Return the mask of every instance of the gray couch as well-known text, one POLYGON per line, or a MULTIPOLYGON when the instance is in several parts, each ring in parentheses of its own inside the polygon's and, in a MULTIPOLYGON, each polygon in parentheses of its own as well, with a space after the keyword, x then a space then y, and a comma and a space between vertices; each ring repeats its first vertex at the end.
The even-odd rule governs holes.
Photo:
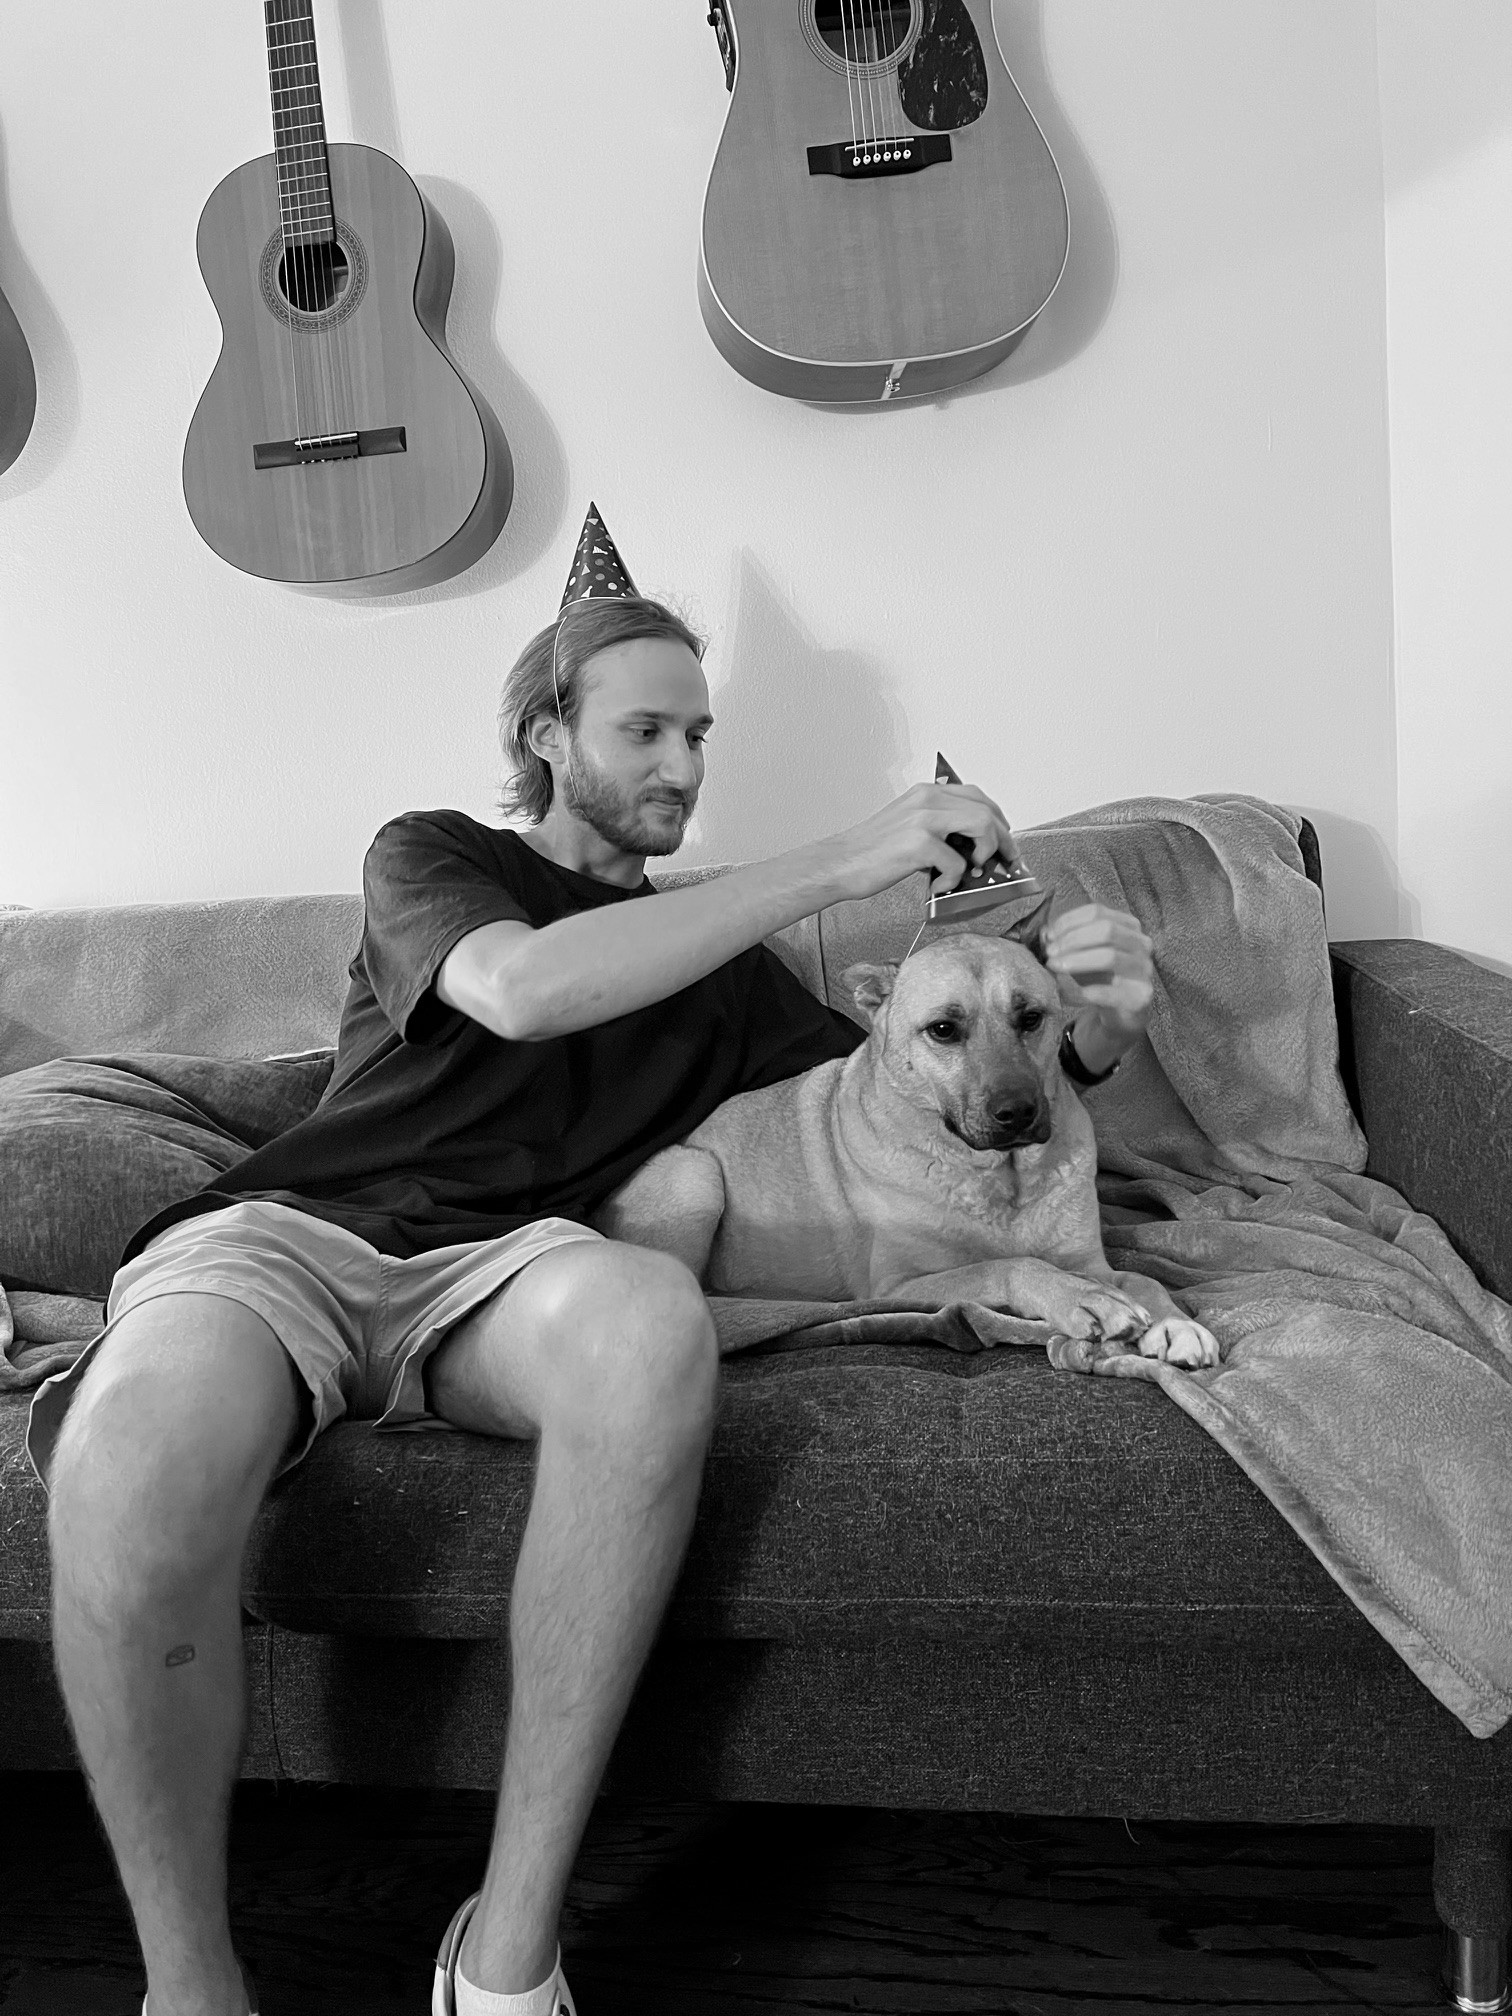
MULTIPOLYGON (((609 1788, 677 1796, 1186 1819, 1432 1825, 1438 1908, 1485 1984, 1506 1952, 1512 1729, 1478 1742, 1420 1685, 1231 1459, 1152 1385, 1057 1375, 1039 1353, 1003 1350, 972 1357, 908 1345, 772 1351, 730 1360, 696 1533, 668 1620, 613 1757, 609 1788)), ((507 1696, 506 1608, 533 1473, 530 1448, 464 1436, 383 1437, 344 1423, 271 1496, 256 1528, 244 1589, 250 1718, 244 1773, 256 1777, 487 1787, 496 1781, 507 1696)), ((261 1057, 331 1044, 361 916, 356 897, 0 914, 0 1078, 68 1054, 261 1057)), ((1512 983, 1432 944, 1378 940, 1332 946, 1342 1070, 1372 1147, 1370 1169, 1438 1219, 1486 1285, 1512 1296, 1512 983)), ((23 1458, 24 1394, 0 1395, 0 1769, 69 1769, 74 1759, 49 1660, 44 1499, 23 1458)), ((823 917, 785 934, 784 954, 821 993, 831 973, 823 917)))

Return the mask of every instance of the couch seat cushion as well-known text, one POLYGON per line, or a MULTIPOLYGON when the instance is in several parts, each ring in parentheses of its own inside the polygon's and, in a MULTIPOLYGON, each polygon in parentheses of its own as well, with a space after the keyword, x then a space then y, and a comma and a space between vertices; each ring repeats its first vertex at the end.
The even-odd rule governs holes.
MULTIPOLYGON (((1055 1373, 1038 1351, 1007 1349, 967 1358, 929 1345, 804 1349, 725 1361, 721 1406, 695 1532, 668 1623, 687 1637, 796 1639, 837 1634, 1040 1637, 1073 1629, 1113 1643, 1172 1629, 1245 1642, 1352 1626, 1354 1609, 1284 1521, 1228 1456, 1153 1386, 1055 1373)), ((274 1487, 254 1529, 243 1590, 252 1615, 297 1631, 462 1639, 502 1637, 535 1464, 532 1446, 452 1432, 375 1434, 366 1423, 341 1423, 320 1439, 304 1463, 274 1487)), ((47 1635, 45 1497, 24 1459, 25 1398, 0 1398, 0 1637, 47 1635)))
MULTIPOLYGON (((1038 1351, 1003 1350, 968 1359, 929 1345, 801 1350, 726 1360, 722 1402, 694 1537, 672 1607, 671 1629, 694 1636, 791 1638, 824 1633, 1053 1631, 1076 1614, 1113 1630, 1154 1623, 1248 1634, 1351 1616, 1350 1605, 1276 1512, 1218 1445, 1152 1386, 1054 1373, 1038 1351)), ((254 1532, 245 1597, 255 1616, 299 1630, 468 1638, 502 1635, 533 1473, 533 1449, 457 1433, 377 1435, 361 1424, 341 1424, 274 1490, 254 1532)))

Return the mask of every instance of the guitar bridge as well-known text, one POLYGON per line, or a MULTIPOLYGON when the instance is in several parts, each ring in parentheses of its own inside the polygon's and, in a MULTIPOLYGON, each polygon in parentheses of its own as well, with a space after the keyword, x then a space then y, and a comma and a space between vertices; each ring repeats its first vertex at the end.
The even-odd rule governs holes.
POLYGON ((949 133, 917 134, 913 133, 807 147, 809 174, 861 180, 912 173, 953 158, 949 133))
POLYGON ((264 469, 408 452, 405 427, 372 429, 254 444, 254 468, 264 469))

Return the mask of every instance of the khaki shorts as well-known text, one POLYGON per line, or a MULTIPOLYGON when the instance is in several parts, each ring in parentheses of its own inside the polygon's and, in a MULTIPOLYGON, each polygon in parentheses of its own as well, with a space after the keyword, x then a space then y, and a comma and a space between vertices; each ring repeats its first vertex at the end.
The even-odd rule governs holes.
POLYGON ((451 1426, 426 1410, 422 1366, 451 1329, 524 1267, 554 1247, 601 1236, 569 1220, 548 1217, 495 1240, 455 1245, 407 1259, 390 1258, 345 1229, 292 1207, 267 1201, 250 1201, 181 1222, 165 1230, 114 1276, 103 1329, 72 1367, 44 1382, 32 1399, 27 1436, 28 1455, 44 1483, 63 1418, 88 1365, 123 1315, 160 1296, 189 1293, 217 1295, 254 1311, 272 1328, 312 1396, 304 1435, 281 1464, 279 1475, 302 1459, 317 1435, 344 1415, 374 1420, 380 1430, 445 1429, 451 1426))

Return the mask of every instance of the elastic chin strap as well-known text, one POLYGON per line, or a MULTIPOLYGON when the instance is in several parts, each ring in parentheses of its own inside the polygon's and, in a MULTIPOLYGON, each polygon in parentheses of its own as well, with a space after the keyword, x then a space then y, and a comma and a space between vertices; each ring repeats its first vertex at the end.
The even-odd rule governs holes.
POLYGON ((925 929, 931 920, 926 909, 925 915, 909 947, 899 962, 899 967, 904 963, 917 947, 925 929))
POLYGON ((573 605, 569 603, 559 613, 553 634, 552 679, 556 708, 562 740, 564 762, 574 794, 581 800, 581 791, 572 765, 570 737, 566 729, 558 680, 557 655, 562 623, 567 611, 573 605))

